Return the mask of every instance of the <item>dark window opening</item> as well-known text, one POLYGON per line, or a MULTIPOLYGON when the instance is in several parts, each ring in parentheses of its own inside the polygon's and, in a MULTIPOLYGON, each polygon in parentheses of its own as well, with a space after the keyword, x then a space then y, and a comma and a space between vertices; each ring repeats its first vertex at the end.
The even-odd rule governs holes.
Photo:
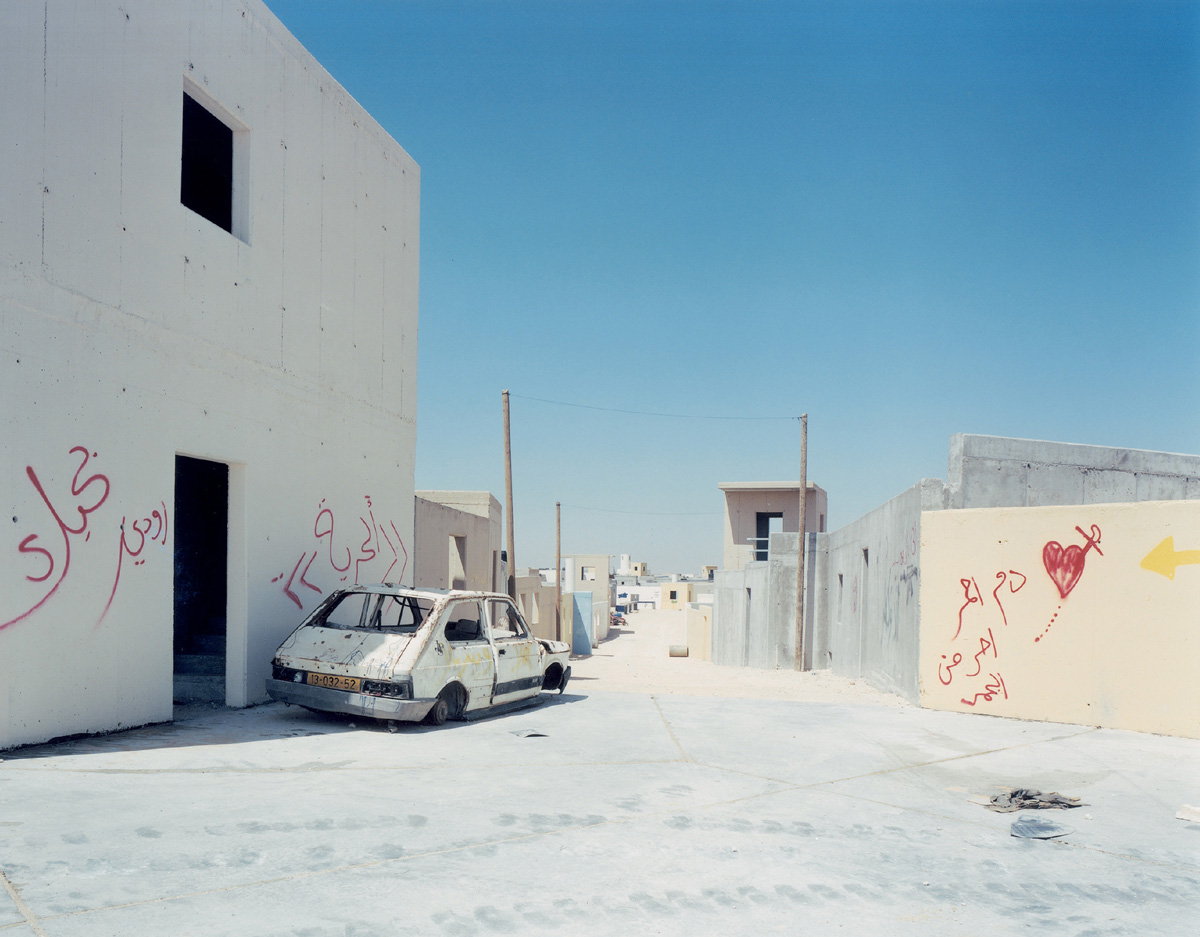
POLYGON ((181 174, 181 203, 223 229, 232 233, 233 167, 233 130, 184 92, 183 100, 181 174))
POLYGON ((764 561, 768 559, 769 534, 782 531, 782 522, 783 514, 779 512, 756 512, 755 560, 764 561))

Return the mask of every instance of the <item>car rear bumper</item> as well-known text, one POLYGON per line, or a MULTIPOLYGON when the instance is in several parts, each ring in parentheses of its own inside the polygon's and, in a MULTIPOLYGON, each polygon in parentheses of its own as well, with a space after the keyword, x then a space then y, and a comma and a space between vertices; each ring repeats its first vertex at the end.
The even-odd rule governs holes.
POLYGON ((317 710, 384 719, 404 721, 418 721, 423 720, 436 701, 432 699, 403 700, 355 693, 268 678, 266 682, 267 695, 272 699, 317 710))

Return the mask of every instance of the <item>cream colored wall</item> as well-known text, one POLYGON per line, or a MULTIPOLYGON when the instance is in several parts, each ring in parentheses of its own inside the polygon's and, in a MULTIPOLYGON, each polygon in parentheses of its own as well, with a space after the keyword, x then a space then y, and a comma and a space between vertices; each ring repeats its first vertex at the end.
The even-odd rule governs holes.
POLYGON ((691 582, 663 582, 661 586, 659 608, 665 610, 683 610, 692 600, 693 590, 691 582), (675 599, 670 598, 673 591, 676 595, 675 599))
POLYGON ((712 605, 692 605, 686 608, 685 615, 688 652, 689 657, 711 661, 712 605))
POLYGON ((1195 691, 1200 668, 1200 500, 1035 508, 1008 508, 923 512, 921 520, 921 704, 932 708, 1200 737, 1200 695, 1195 691))

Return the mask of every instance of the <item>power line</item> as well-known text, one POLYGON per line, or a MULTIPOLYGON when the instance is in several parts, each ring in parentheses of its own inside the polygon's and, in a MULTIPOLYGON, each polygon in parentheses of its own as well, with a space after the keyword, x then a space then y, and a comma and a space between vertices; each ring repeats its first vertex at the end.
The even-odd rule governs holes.
POLYGON ((604 407, 553 400, 510 393, 510 397, 560 406, 606 412, 634 415, 641 415, 677 419, 721 420, 728 421, 799 421, 799 416, 726 416, 691 414, 678 414, 604 407))
POLYGON ((722 512, 667 512, 633 511, 597 508, 577 505, 563 504, 562 506, 574 509, 595 512, 643 516, 720 516, 722 512))

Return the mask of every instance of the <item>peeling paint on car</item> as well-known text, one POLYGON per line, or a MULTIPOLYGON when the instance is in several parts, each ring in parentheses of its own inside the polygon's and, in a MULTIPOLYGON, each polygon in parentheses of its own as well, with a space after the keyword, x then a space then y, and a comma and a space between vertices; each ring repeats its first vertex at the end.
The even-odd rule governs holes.
POLYGON ((344 589, 331 594, 277 649, 266 691, 273 699, 317 709, 396 720, 471 718, 493 709, 534 701, 543 690, 563 690, 570 675, 568 644, 535 638, 508 597, 498 593, 412 589, 385 584, 344 589), (439 714, 438 700, 447 701, 439 714))

